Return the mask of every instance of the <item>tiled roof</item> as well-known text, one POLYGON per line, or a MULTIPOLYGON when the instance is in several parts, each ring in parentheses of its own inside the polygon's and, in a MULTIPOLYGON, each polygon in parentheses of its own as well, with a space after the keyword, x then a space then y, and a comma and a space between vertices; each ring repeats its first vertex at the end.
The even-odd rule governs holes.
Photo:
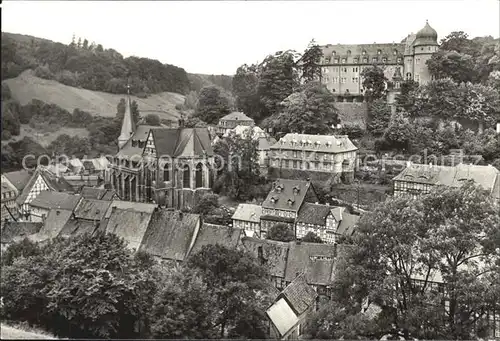
POLYGON ((81 199, 81 197, 76 195, 63 192, 46 191, 42 191, 33 200, 30 204, 31 206, 46 209, 54 209, 73 210, 77 205, 81 199))
POLYGON ((242 112, 233 112, 221 118, 220 121, 243 121, 251 121, 253 122, 254 120, 246 115, 242 112))
MULTIPOLYGON (((14 196, 16 192, 16 189, 7 182, 2 182, 1 185, 1 193, 8 193, 10 192, 14 196)), ((3 198, 2 196, 2 200, 3 202, 3 198)))
POLYGON ((335 250, 336 246, 331 244, 325 244, 307 243, 303 242, 299 243, 295 242, 291 242, 289 251, 285 276, 285 280, 290 282, 296 278, 300 273, 305 273, 308 284, 326 285, 330 283, 335 255, 335 250), (322 257, 329 259, 321 259, 322 257))
POLYGON ((21 171, 15 171, 2 174, 13 184, 19 192, 23 192, 22 191, 29 181, 31 177, 31 175, 28 171, 24 170, 19 170, 21 171))
POLYGON ((152 218, 152 213, 142 212, 124 209, 111 209, 111 214, 106 224, 106 233, 112 233, 124 239, 128 243, 128 247, 134 250, 138 250, 152 218))
POLYGON ((74 214, 75 218, 95 221, 99 221, 103 219, 112 202, 104 200, 88 199, 83 198, 79 203, 75 209, 74 214))
POLYGON ((61 230, 58 236, 63 237, 72 237, 84 234, 92 235, 97 229, 101 223, 100 221, 93 221, 81 219, 77 219, 71 218, 73 219, 69 219, 61 230))
POLYGON ((243 247, 252 254, 255 258, 259 258, 259 248, 262 247, 262 256, 264 264, 269 271, 270 275, 284 278, 286 269, 288 252, 289 248, 289 243, 269 240, 249 237, 242 237, 242 243, 243 247))
POLYGON ((162 258, 172 260, 183 261, 187 255, 191 244, 196 232, 196 228, 200 222, 200 217, 196 214, 181 213, 167 210, 159 210, 154 212, 141 244, 140 249, 162 258))
POLYGON ((452 187, 461 187, 465 180, 473 180, 478 184, 498 198, 500 198, 500 194, 496 190, 496 184, 497 180, 500 175, 500 171, 492 166, 487 166, 460 164, 454 167, 416 164, 411 164, 393 179, 395 181, 414 182, 435 185, 440 185, 452 187))
POLYGON ((156 151, 158 157, 167 155, 172 157, 187 156, 213 156, 213 151, 209 134, 207 128, 178 128, 174 129, 168 128, 161 128, 152 130, 156 151))
POLYGON ((303 223, 319 225, 324 226, 326 225, 326 218, 331 211, 333 207, 327 205, 307 203, 304 203, 300 209, 298 214, 297 221, 303 223))
POLYGON ((197 237, 193 248, 190 253, 191 255, 201 251, 202 247, 206 245, 213 245, 218 244, 224 246, 228 248, 236 248, 239 242, 242 230, 238 229, 234 229, 231 227, 208 224, 204 223, 201 227, 197 237))
POLYGON ((33 236, 33 240, 37 241, 41 241, 57 237, 62 230, 65 225, 70 219, 72 215, 72 210, 55 209, 51 209, 48 214, 44 222, 42 227, 38 233, 33 236))
POLYGON ((272 146, 271 149, 276 150, 284 149, 289 150, 311 151, 323 153, 339 153, 359 150, 350 140, 347 135, 313 135, 291 133, 287 134, 272 146))
POLYGON ((59 177, 54 174, 50 172, 42 166, 39 166, 30 179, 24 188, 20 196, 15 200, 20 206, 24 203, 28 196, 39 175, 42 177, 51 191, 60 192, 67 192, 71 193, 74 192, 73 188, 63 177, 59 177))
POLYGON ((275 326, 280 335, 283 336, 295 326, 299 320, 298 318, 288 303, 284 298, 279 298, 266 312, 273 325, 275 326))
POLYGON ((360 216, 351 214, 345 211, 342 215, 342 220, 341 220, 338 228, 337 233, 342 235, 349 236, 353 234, 355 229, 356 224, 359 222, 360 216))
POLYGON ((285 179, 279 179, 274 182, 273 188, 269 193, 262 205, 263 208, 268 208, 292 211, 298 211, 305 199, 307 192, 311 187, 311 183, 308 181, 285 179), (299 191, 294 191, 295 189, 299 191))
POLYGON ((151 214, 158 206, 157 204, 143 203, 127 201, 115 200, 113 200, 110 205, 106 213, 105 218, 109 218, 111 215, 113 207, 116 207, 117 209, 126 210, 130 210, 138 212, 143 212, 151 214))
POLYGON ((247 221, 251 222, 260 223, 260 218, 262 214, 262 206, 253 204, 239 204, 235 212, 232 217, 232 219, 236 220, 247 221))
POLYGON ((43 224, 40 222, 14 222, 10 221, 5 223, 1 231, 1 243, 5 244, 6 243, 10 243, 19 241, 25 238, 38 232, 41 228, 43 224))
POLYGON ((142 155, 143 149, 137 146, 132 146, 132 141, 139 141, 143 142, 146 141, 148 136, 151 129, 157 129, 160 127, 144 125, 139 125, 133 135, 125 144, 116 155, 118 157, 128 158, 134 155, 142 155))
POLYGON ((87 187, 83 187, 80 193, 83 198, 90 199, 107 200, 111 200, 116 193, 114 190, 110 190, 101 188, 87 187))
POLYGON ((280 296, 284 296, 289 303, 291 307, 297 315, 301 315, 303 313, 312 306, 314 305, 317 294, 313 288, 308 284, 306 278, 304 274, 302 274, 297 277, 282 291, 280 296))
POLYGON ((403 57, 405 46, 405 44, 399 43, 387 43, 379 44, 376 43, 372 44, 329 44, 321 47, 323 54, 326 59, 330 58, 330 63, 326 64, 333 64, 335 58, 339 58, 339 63, 341 58, 346 58, 347 63, 353 63, 353 58, 359 58, 358 64, 362 64, 362 58, 368 58, 368 63, 372 63, 371 59, 372 57, 387 58, 389 62, 396 62, 398 57, 403 57), (366 55, 363 55, 363 51, 365 51, 366 55), (397 55, 394 55, 394 51, 396 51, 397 55), (378 53, 380 49, 380 55, 378 53))
POLYGON ((259 137, 258 139, 258 143, 257 150, 261 151, 262 150, 267 151, 265 150, 270 150, 271 146, 275 144, 277 142, 274 138, 270 137, 259 137))

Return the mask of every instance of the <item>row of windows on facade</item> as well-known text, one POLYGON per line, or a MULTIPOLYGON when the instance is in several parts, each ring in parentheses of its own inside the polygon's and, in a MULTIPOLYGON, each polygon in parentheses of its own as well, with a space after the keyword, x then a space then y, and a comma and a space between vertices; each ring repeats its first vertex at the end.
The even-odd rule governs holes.
MULTIPOLYGON (((298 141, 294 139, 290 141, 290 145, 292 146, 311 147, 321 147, 322 145, 321 141, 317 141, 305 140, 298 141)), ((324 145, 327 147, 331 147, 334 143, 330 141, 326 141, 324 145)), ((338 146, 342 146, 344 141, 338 140, 337 139, 336 144, 338 146)), ((287 143, 287 140, 283 138, 283 139, 280 140, 280 144, 283 145, 287 143)), ((281 154, 281 150, 280 148, 280 152, 281 154)))
MULTIPOLYGON (((294 160, 281 160, 281 164, 278 159, 272 162, 273 167, 278 167, 298 169, 313 170, 334 170, 334 163, 328 162, 322 162, 321 165, 319 161, 311 162, 305 162, 294 160)), ((347 160, 343 164, 343 166, 348 166, 349 164, 347 160)))
MULTIPOLYGON (((327 63, 333 62, 334 64, 339 64, 339 60, 342 64, 347 64, 347 58, 341 58, 343 59, 336 58, 332 59, 334 60, 332 61, 330 57, 326 57, 324 60, 326 64, 327 63)), ((382 63, 387 63, 391 61, 389 58, 383 57, 381 60, 382 63)), ((372 63, 378 63, 380 58, 376 57, 372 57, 372 63)), ((365 64, 369 62, 369 58, 362 58, 362 63, 366 63, 365 64)), ((354 57, 353 61, 354 65, 359 63, 359 59, 354 57)), ((402 63, 403 59, 401 58, 397 58, 396 61, 398 63, 402 63)))
POLYGON ((2 194, 2 199, 7 199, 14 198, 15 196, 14 192, 5 192, 3 193, 2 194))
MULTIPOLYGON (((338 72, 340 69, 340 72, 346 73, 348 72, 348 68, 346 67, 338 68, 340 67, 334 67, 330 69, 326 67, 322 69, 322 73, 327 74, 332 70, 332 72, 338 72)), ((363 67, 357 68, 359 67, 353 67, 352 70, 352 72, 357 73, 359 69, 359 71, 361 71, 365 69, 367 67, 363 67)))
POLYGON ((336 156, 339 160, 343 158, 341 157, 348 158, 355 158, 357 152, 353 151, 341 153, 325 153, 310 151, 299 151, 295 150, 289 151, 280 149, 273 151, 273 155, 275 158, 280 157, 285 157, 290 156, 296 158, 303 157, 311 159, 320 160, 320 159, 327 160, 335 160, 336 156))
MULTIPOLYGON (((427 50, 432 52, 437 50, 437 46, 429 46, 428 45, 427 50)), ((398 55, 398 50, 394 49, 396 50, 393 50, 393 55, 396 56, 398 55)), ((362 53, 363 57, 367 55, 367 51, 363 49, 362 53)), ((378 49, 377 51, 377 55, 381 55, 382 54, 382 50, 378 49)), ((352 54, 351 50, 348 50, 347 52, 347 56, 349 56, 352 54)), ((336 56, 337 54, 337 52, 336 51, 332 51, 332 56, 336 56)), ((424 51, 426 49, 423 47, 424 46, 420 47, 420 51, 424 51)), ((398 59, 400 59, 399 57, 398 59)))

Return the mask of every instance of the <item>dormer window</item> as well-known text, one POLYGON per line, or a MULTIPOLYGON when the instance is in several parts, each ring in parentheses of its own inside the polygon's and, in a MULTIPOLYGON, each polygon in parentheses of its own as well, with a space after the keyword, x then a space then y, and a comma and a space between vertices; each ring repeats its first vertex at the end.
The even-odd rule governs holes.
POLYGON ((351 55, 351 50, 348 50, 347 53, 348 56, 351 55))
POLYGON ((398 53, 397 50, 394 50, 393 53, 395 55, 399 54, 398 53))
POLYGON ((292 199, 288 199, 287 203, 288 203, 289 206, 292 206, 293 205, 295 201, 292 199))
POLYGON ((362 55, 366 55, 366 51, 364 49, 362 52, 362 55))
POLYGON ((379 60, 378 59, 377 57, 373 57, 372 60, 373 63, 375 63, 379 60))
POLYGON ((317 147, 320 147, 321 146, 321 142, 320 141, 316 141, 315 143, 317 147))
POLYGON ((358 62, 358 58, 354 58, 353 63, 357 64, 358 62))
POLYGON ((271 199, 270 199, 273 204, 277 202, 278 200, 278 198, 276 197, 271 197, 271 199))
POLYGON ((379 49, 377 52, 378 56, 379 55, 381 54, 381 50, 379 49))
POLYGON ((335 58, 334 63, 339 63, 339 59, 337 58, 335 58))
POLYGON ((300 188, 297 186, 296 185, 293 189, 294 194, 296 195, 300 192, 300 188))
POLYGON ((368 58, 363 58, 363 63, 368 63, 368 58))
POLYGON ((345 64, 346 62, 346 58, 342 58, 342 63, 345 64))
POLYGON ((382 61, 382 62, 386 63, 387 62, 387 58, 383 58, 382 61))
POLYGON ((335 56, 336 56, 336 51, 332 51, 332 55, 335 56))
POLYGON ((397 58, 397 62, 400 63, 402 62, 402 58, 397 58))

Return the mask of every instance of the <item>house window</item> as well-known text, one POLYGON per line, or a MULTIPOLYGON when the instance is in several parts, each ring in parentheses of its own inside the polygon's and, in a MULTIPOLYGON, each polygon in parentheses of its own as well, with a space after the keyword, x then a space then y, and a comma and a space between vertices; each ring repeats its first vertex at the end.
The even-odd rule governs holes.
POLYGON ((420 81, 420 76, 419 75, 415 75, 415 81, 418 82, 420 81))
POLYGON ((400 63, 402 62, 402 59, 401 58, 397 58, 397 62, 400 63))
POLYGON ((341 83, 346 83, 346 77, 342 77, 342 79, 341 83))
POLYGON ((296 159, 297 155, 297 151, 293 151, 293 157, 295 157, 296 159))
POLYGON ((296 169, 297 167, 297 161, 295 160, 293 160, 293 168, 296 169))
POLYGON ((354 67, 356 68, 353 68, 353 72, 358 72, 358 67, 354 67))
POLYGON ((347 68, 342 68, 342 72, 347 73, 347 68))
POLYGON ((372 60, 373 63, 375 63, 379 60, 378 59, 377 57, 373 57, 372 60))
POLYGON ((420 59, 418 57, 416 60, 416 64, 419 64, 420 63, 420 59))

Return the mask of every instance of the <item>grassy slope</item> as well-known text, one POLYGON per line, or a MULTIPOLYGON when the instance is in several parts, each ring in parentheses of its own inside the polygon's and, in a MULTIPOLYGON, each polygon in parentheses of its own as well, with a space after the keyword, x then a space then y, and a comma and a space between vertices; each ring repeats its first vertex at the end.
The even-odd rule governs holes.
MULTIPOLYGON (((27 70, 17 77, 11 79, 5 80, 11 90, 13 98, 25 105, 35 98, 43 101, 47 103, 53 103, 71 112, 76 108, 89 112, 94 115, 107 116, 115 116, 117 104, 124 95, 114 94, 78 88, 67 86, 53 80, 47 80, 36 77, 31 70, 27 70)), ((172 119, 179 117, 180 113, 175 109, 175 105, 184 103, 184 96, 179 94, 167 92, 151 95, 147 98, 138 98, 131 95, 131 100, 136 100, 142 115, 144 116, 150 113, 149 111, 159 110, 161 112, 153 112, 161 118, 172 119)))
POLYGON ((27 331, 17 327, 13 327, 1 324, 0 329, 0 339, 56 339, 56 338, 47 334, 41 332, 27 331))

